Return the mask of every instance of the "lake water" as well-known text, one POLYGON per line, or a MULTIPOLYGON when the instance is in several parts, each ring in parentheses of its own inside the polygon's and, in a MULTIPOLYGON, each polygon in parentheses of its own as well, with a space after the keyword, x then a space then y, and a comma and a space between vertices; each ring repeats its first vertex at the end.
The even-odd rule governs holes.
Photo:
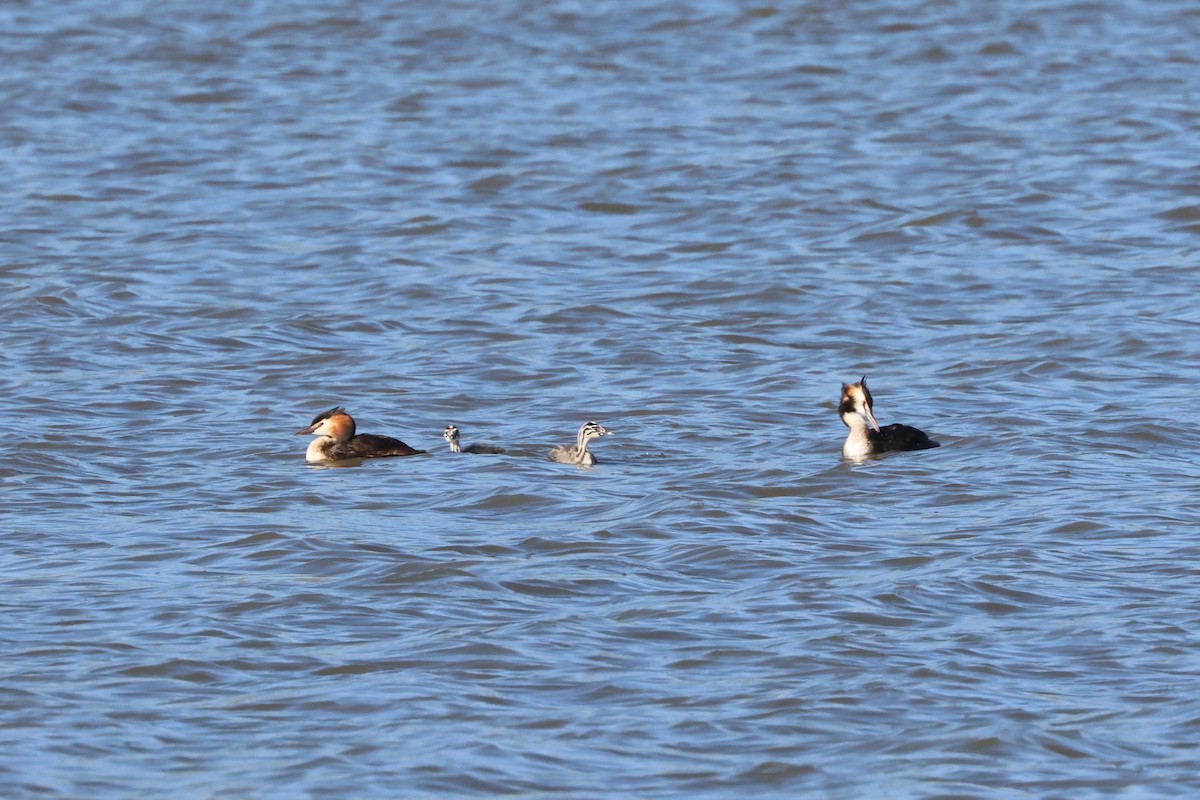
POLYGON ((1200 466, 1195 445, 1200 359, 1200 14, 1191 2, 735 2, 728 0, 449 3, 73 2, 0 8, 0 83, 3 453, 0 774, 4 797, 1180 798, 1200 790, 1200 466), (839 385, 869 374, 880 421, 919 424, 943 447, 854 463, 840 457, 839 385), (297 429, 338 403, 368 432, 394 435, 433 454, 333 469, 306 466, 297 429), (590 418, 614 430, 587 471, 544 459, 590 418), (510 454, 452 457, 439 436, 447 423, 510 454))

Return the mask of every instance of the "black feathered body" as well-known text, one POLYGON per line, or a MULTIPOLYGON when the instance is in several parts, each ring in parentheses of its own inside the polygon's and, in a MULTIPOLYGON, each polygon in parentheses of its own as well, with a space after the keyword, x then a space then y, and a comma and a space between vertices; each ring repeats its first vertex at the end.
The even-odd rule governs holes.
POLYGON ((927 434, 917 428, 902 424, 890 424, 883 427, 878 431, 867 429, 867 436, 872 445, 872 452, 901 451, 910 451, 934 448, 939 446, 938 442, 931 440, 927 434))
POLYGON ((331 441, 323 450, 327 458, 338 460, 343 459, 405 456, 422 454, 427 451, 415 449, 398 439, 381 435, 359 434, 344 442, 331 441))

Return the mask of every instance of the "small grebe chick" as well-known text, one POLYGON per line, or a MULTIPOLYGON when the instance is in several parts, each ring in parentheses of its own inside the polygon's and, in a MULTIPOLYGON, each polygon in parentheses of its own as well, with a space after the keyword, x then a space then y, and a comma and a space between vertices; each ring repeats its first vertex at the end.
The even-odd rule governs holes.
POLYGON ((459 434, 459 429, 453 425, 448 425, 443 432, 443 437, 449 444, 451 451, 455 453, 484 454, 502 454, 506 452, 503 448, 493 445, 476 443, 463 447, 460 445, 459 434))
POLYGON ((842 385, 839 413, 843 422, 849 429, 849 433, 843 445, 843 455, 852 458, 889 451, 912 451, 932 448, 940 446, 919 429, 901 424, 892 424, 880 428, 873 414, 873 400, 864 376, 860 382, 842 385))
POLYGON ((316 437, 309 445, 306 451, 306 460, 311 463, 318 463, 352 459, 420 455, 427 451, 414 449, 403 442, 392 437, 368 434, 355 435, 356 426, 351 416, 341 407, 336 407, 315 417, 309 427, 296 432, 296 435, 312 434, 316 437))
POLYGON ((612 435, 610 431, 594 421, 588 421, 578 431, 576 444, 556 446, 549 451, 549 459, 556 462, 590 466, 597 463, 597 459, 587 448, 587 444, 591 439, 607 435, 612 435))

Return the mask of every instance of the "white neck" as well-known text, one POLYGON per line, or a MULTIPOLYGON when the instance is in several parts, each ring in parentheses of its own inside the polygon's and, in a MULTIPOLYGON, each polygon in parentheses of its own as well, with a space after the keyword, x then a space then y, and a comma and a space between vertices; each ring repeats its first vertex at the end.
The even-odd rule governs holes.
POLYGON ((453 438, 448 440, 451 451, 455 453, 461 453, 461 448, 459 440, 457 438, 453 438))
POLYGON ((335 441, 333 437, 321 435, 316 437, 312 440, 307 448, 305 456, 307 462, 320 462, 328 460, 325 454, 325 449, 335 441))
POLYGON ((870 441, 868 437, 868 426, 866 421, 859 413, 853 412, 841 415, 842 422, 849 428, 849 433, 843 445, 842 454, 847 457, 854 457, 866 455, 872 452, 870 441))

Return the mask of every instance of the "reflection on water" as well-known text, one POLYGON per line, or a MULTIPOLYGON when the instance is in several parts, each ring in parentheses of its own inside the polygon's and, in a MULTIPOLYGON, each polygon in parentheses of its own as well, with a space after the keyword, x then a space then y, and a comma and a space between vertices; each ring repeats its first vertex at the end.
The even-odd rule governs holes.
POLYGON ((1189 409, 1198 373, 1195 146, 1195 15, 1187 4, 866 4, 744 7, 722 2, 358 9, 312 4, 125 9, 79 0, 48 16, 18 5, 1 11, 7 66, 0 136, 11 168, 3 208, 7 442, 0 468, 4 497, 5 784, 11 797, 186 796, 832 796, 1176 796, 1195 783, 1196 649, 1197 467, 1189 409), (296 425, 335 404, 351 404, 360 429, 395 434, 430 456, 365 460, 351 469, 306 468, 296 425), (891 420, 918 424, 941 448, 843 460, 838 384, 867 371, 891 420), (567 469, 546 457, 589 418, 612 426, 593 469, 567 469), (438 439, 449 422, 509 451, 500 458, 461 458, 438 439))

